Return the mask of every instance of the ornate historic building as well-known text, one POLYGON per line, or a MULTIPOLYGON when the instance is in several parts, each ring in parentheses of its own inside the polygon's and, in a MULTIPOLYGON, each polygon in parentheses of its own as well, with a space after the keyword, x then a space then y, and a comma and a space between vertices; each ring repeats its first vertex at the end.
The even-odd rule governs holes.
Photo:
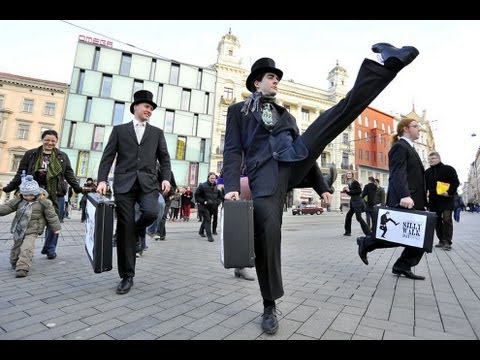
MULTIPOLYGON (((68 90, 68 84, 5 73, 0 73, 0 182, 4 185, 8 184, 17 171, 19 163, 26 150, 36 147, 41 145, 41 135, 44 130, 53 129, 60 133, 61 126, 64 114, 64 105, 68 90)), ((3 199, 7 194, 2 194, 3 199)))

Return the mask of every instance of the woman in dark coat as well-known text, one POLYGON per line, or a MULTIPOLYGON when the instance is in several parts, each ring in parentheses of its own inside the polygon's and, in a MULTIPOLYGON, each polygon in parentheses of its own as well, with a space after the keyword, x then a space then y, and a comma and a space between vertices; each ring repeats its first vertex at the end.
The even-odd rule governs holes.
POLYGON ((371 232, 370 228, 362 217, 362 212, 365 212, 366 208, 365 201, 361 198, 362 190, 360 184, 354 177, 353 173, 349 170, 346 174, 347 182, 348 186, 345 187, 342 192, 346 193, 351 197, 350 202, 350 208, 346 215, 344 228, 345 228, 344 236, 351 236, 351 225, 353 214, 355 214, 356 218, 360 225, 365 235, 369 235, 371 232))

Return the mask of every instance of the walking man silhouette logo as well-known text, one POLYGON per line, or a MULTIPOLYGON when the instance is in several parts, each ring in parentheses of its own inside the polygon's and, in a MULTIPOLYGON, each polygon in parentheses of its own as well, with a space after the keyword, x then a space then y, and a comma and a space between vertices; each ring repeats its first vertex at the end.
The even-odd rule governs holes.
POLYGON ((384 238, 387 231, 387 223, 390 221, 394 223, 396 226, 400 223, 394 221, 393 219, 388 217, 389 213, 388 210, 386 213, 381 216, 380 223, 380 227, 379 227, 383 232, 381 236, 383 238, 384 238))

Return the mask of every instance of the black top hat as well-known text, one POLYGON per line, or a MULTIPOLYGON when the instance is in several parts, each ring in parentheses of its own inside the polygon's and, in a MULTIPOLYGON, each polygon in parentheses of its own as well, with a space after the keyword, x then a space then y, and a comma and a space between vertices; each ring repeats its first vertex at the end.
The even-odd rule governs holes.
POLYGON ((261 74, 269 73, 273 73, 278 76, 279 80, 282 80, 283 72, 275 67, 275 63, 273 59, 269 58, 259 58, 252 66, 250 75, 247 77, 246 84, 247 89, 253 93, 257 90, 254 85, 254 81, 257 76, 261 74))
POLYGON ((150 91, 146 90, 140 90, 134 93, 134 100, 131 105, 130 107, 130 111, 133 115, 134 113, 134 105, 141 103, 147 103, 153 106, 153 110, 155 110, 157 106, 153 101, 153 95, 150 91))

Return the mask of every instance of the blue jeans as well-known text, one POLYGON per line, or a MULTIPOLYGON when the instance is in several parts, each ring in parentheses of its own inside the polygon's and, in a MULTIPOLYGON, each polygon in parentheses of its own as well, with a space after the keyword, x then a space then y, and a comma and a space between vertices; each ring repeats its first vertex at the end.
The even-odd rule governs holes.
MULTIPOLYGON (((46 256, 51 256, 56 254, 56 249, 59 235, 54 233, 47 225, 45 232, 45 240, 43 248, 42 253, 48 255, 46 256)), ((64 212, 65 206, 64 196, 62 196, 57 199, 58 203, 59 213, 59 219, 63 219, 64 212)))
POLYGON ((156 220, 149 226, 147 227, 146 231, 151 234, 158 234, 160 235, 159 231, 161 227, 161 223, 163 215, 164 215, 165 207, 166 207, 165 200, 162 194, 160 194, 158 199, 159 209, 158 215, 156 220))

